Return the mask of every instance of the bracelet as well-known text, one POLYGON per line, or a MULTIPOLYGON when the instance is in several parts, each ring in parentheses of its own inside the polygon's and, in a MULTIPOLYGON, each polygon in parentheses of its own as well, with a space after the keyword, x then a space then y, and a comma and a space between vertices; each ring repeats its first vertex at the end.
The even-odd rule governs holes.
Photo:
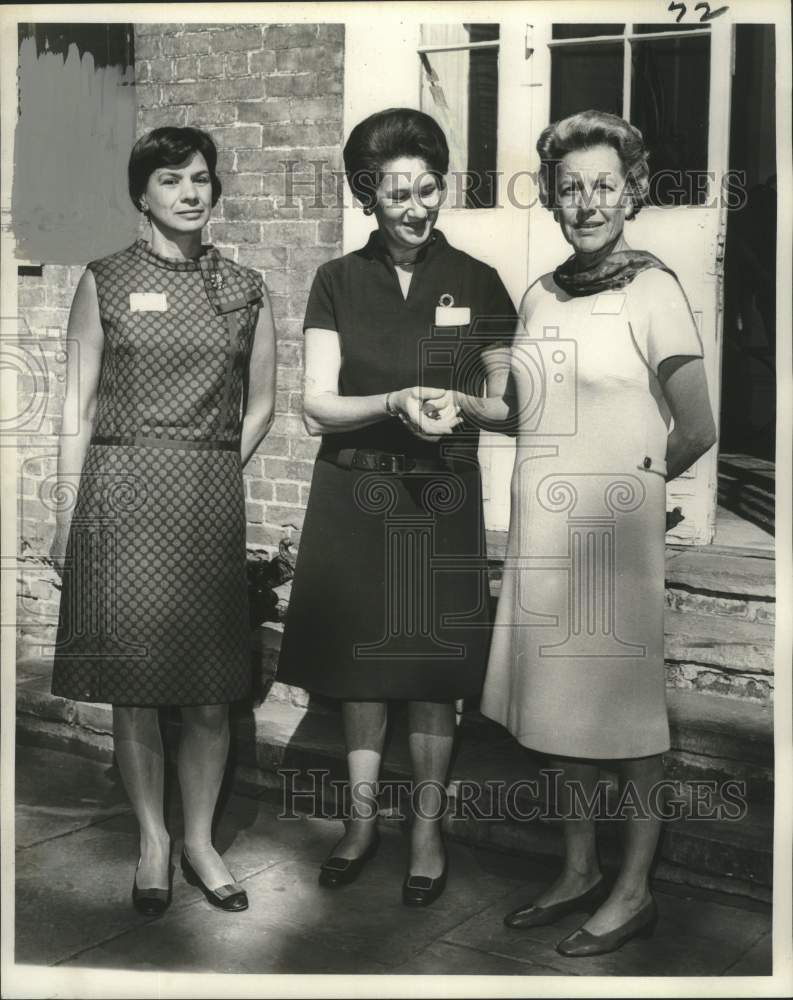
POLYGON ((399 416, 399 411, 391 407, 391 398, 392 392, 387 392, 385 400, 385 404, 386 412, 392 417, 399 416))

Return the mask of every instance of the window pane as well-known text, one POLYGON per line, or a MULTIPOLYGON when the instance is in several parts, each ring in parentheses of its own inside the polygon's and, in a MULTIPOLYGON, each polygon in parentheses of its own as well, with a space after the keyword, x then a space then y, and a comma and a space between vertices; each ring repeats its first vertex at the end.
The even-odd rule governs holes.
POLYGON ((623 35, 625 24, 590 24, 553 24, 552 29, 552 39, 561 39, 581 38, 605 35, 623 35))
POLYGON ((469 39, 471 43, 492 40, 498 40, 500 36, 500 24, 466 24, 463 26, 469 34, 469 39))
POLYGON ((641 130, 650 151, 652 204, 667 205, 702 204, 707 196, 706 176, 707 166, 710 57, 710 38, 654 40, 633 44, 631 122, 641 130))
POLYGON ((556 121, 574 113, 592 108, 622 115, 623 85, 623 42, 613 42, 559 47, 552 50, 551 95, 551 121, 556 121))
POLYGON ((675 23, 651 24, 636 24, 630 25, 631 32, 639 34, 665 32, 676 32, 698 30, 704 28, 710 28, 710 22, 701 23, 697 22, 692 24, 675 23))
MULTIPOLYGON (((498 47, 422 53, 421 108, 435 118, 443 128, 448 140, 450 150, 449 205, 456 207, 479 208, 495 206, 497 196, 498 47)), ((491 24, 422 25, 421 37, 423 45, 439 45, 466 44, 493 40, 499 38, 499 26, 491 24)))

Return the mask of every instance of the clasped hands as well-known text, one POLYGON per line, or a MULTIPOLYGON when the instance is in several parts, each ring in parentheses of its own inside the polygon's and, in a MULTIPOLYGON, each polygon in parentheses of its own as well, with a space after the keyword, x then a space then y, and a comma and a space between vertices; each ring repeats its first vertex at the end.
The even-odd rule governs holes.
POLYGON ((390 392, 390 405, 399 418, 412 433, 423 440, 436 441, 451 433, 462 420, 461 409, 453 390, 417 386, 390 392))

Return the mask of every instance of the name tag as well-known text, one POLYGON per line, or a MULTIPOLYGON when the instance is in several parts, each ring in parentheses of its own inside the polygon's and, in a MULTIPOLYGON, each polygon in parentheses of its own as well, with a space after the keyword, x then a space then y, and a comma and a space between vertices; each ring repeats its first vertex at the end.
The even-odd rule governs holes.
POLYGON ((592 315, 619 315, 623 308, 626 297, 624 293, 618 292, 598 295, 593 304, 591 311, 592 315))
POLYGON ((167 301, 165 293, 130 293, 129 300, 130 312, 163 312, 167 311, 167 301))
POLYGON ((469 324, 471 320, 470 311, 470 307, 437 306, 435 312, 435 326, 461 326, 469 324))

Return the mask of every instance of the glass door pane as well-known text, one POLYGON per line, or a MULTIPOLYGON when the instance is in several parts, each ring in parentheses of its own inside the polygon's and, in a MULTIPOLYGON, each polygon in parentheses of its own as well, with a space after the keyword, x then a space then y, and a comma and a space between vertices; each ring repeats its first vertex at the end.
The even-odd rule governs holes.
MULTIPOLYGON (((421 109, 434 117, 444 129, 450 148, 449 207, 486 208, 495 206, 497 194, 498 46, 476 49, 464 48, 421 53, 422 70, 421 109)), ((434 46, 466 45, 499 40, 499 24, 450 24, 446 25, 422 25, 421 45, 434 46)))
POLYGON ((621 115, 623 100, 623 42, 610 42, 554 47, 551 54, 551 122, 580 111, 595 109, 621 115))
POLYGON ((651 184, 650 203, 663 206, 703 204, 707 196, 708 142, 708 112, 710 65, 710 37, 657 39, 632 43, 632 84, 630 121, 641 130, 650 153, 651 184))

